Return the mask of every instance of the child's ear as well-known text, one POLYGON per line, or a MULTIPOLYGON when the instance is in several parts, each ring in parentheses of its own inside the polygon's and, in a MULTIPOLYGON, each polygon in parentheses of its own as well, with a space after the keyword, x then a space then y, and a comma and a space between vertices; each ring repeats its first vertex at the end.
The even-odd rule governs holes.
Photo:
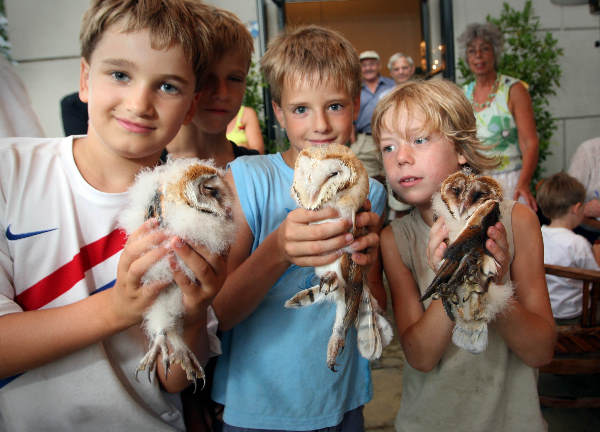
POLYGON ((273 110, 278 122, 283 129, 287 128, 286 127, 285 122, 285 117, 284 117, 282 108, 274 101, 272 101, 272 106, 273 110))
POLYGON ((571 206, 571 209, 572 213, 577 214, 580 212, 582 207, 583 207, 583 203, 579 202, 571 206))
POLYGON ((79 97, 82 102, 87 103, 89 99, 89 80, 90 66, 82 56, 80 64, 80 74, 79 93, 79 97))
POLYGON ((200 96, 200 92, 196 92, 191 103, 191 104, 182 124, 185 125, 189 124, 193 119, 197 108, 198 101, 200 96))
POLYGON ((462 153, 458 153, 458 161, 461 166, 467 164, 467 160, 463 154, 462 153))
POLYGON ((358 95, 358 96, 354 98, 352 102, 353 104, 353 121, 357 121, 360 109, 360 95, 358 95))

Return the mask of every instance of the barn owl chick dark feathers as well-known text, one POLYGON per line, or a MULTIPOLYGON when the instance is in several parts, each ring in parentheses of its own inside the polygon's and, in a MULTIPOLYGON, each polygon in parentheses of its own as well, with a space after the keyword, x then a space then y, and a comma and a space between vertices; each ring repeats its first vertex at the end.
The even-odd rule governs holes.
POLYGON ((458 172, 448 177, 441 185, 441 192, 433 197, 433 208, 436 215, 443 218, 449 232, 449 244, 436 275, 423 296, 422 301, 431 296, 440 297, 449 317, 456 322, 452 339, 456 345, 474 353, 482 352, 487 347, 487 325, 505 306, 512 294, 512 286, 510 282, 499 284, 494 281, 498 268, 496 261, 486 249, 487 229, 498 221, 500 216, 500 203, 503 198, 502 190, 499 184, 491 177, 475 175, 463 172, 458 172))
MULTIPOLYGON (((362 356, 368 359, 378 358, 381 354, 383 347, 389 343, 393 335, 392 328, 379 312, 378 307, 367 286, 365 270, 351 260, 351 251, 346 251, 332 264, 315 268, 315 272, 320 278, 320 284, 300 292, 286 302, 285 306, 289 308, 300 308, 328 299, 336 303, 336 314, 332 332, 327 349, 327 364, 331 370, 335 371, 335 361, 338 354, 344 346, 347 330, 352 325, 356 325, 359 350, 362 356)), ((311 147, 302 151, 297 158, 291 194, 301 207, 311 210, 317 210, 328 207, 337 209, 341 218, 348 219, 353 222, 353 234, 357 234, 355 227, 355 215, 367 198, 369 190, 369 179, 364 167, 347 146, 337 145, 311 147)))
MULTIPOLYGON (((232 241, 235 231, 231 213, 232 194, 223 179, 223 174, 212 162, 195 159, 171 159, 167 163, 152 170, 144 170, 137 176, 134 185, 128 190, 129 204, 120 217, 121 225, 129 235, 149 218, 156 217, 160 223, 158 229, 179 237, 191 245, 201 244, 214 253, 225 253, 232 241)), ((183 329, 183 307, 181 291, 174 282, 168 255, 153 265, 142 277, 142 284, 157 281, 173 283, 162 291, 152 306, 145 312, 143 325, 150 342, 150 348, 140 363, 138 371, 148 369, 149 376, 154 372, 158 355, 162 355, 163 366, 166 372, 172 363, 180 363, 190 381, 200 378, 204 380, 204 372, 194 353, 187 347, 181 336, 183 329)), ((194 273, 174 254, 178 265, 191 280, 195 280, 194 273)))

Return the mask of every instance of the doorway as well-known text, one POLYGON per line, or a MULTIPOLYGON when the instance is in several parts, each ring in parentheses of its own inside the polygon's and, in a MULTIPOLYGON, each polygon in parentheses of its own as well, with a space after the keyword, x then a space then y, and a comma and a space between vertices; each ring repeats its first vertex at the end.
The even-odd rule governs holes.
POLYGON ((382 75, 389 76, 389 71, 387 67, 388 60, 393 53, 401 52, 412 57, 419 72, 427 71, 425 53, 423 47, 423 26, 421 20, 421 0, 406 0, 400 1, 378 0, 337 0, 333 1, 287 0, 285 4, 285 18, 286 26, 293 26, 305 24, 316 24, 331 28, 340 32, 350 41, 359 53, 366 50, 376 50, 381 57, 382 75))

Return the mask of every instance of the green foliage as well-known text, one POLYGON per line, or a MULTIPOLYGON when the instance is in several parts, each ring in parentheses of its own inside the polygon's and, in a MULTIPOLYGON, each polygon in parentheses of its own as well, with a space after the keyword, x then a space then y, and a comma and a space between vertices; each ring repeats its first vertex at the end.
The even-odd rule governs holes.
MULTIPOLYGON (((263 92, 267 85, 255 62, 252 61, 246 81, 246 90, 243 101, 243 105, 251 107, 256 111, 259 118, 260 125, 265 145, 265 153, 275 153, 284 150, 277 142, 276 140, 271 140, 268 138, 267 129, 268 126, 265 120, 266 116, 264 111, 263 92)), ((288 143, 284 143, 284 147, 288 143)))
MULTIPOLYGON (((503 3, 503 9, 499 18, 493 18, 488 15, 486 19, 497 26, 504 35, 505 41, 504 54, 498 63, 498 72, 521 79, 529 85, 529 93, 531 97, 539 140, 539 161, 531 183, 536 184, 542 174, 541 164, 551 153, 549 149, 550 141, 557 127, 555 121, 548 110, 549 104, 548 97, 556 94, 556 88, 560 86, 561 68, 559 64, 559 57, 563 55, 563 49, 557 46, 557 40, 548 32, 544 34, 539 32, 539 17, 533 15, 532 0, 527 0, 522 11, 513 10, 507 3, 503 3)), ((458 66, 465 83, 472 81, 474 77, 465 61, 461 58, 458 66)))
POLYGON ((259 71, 258 71, 256 63, 252 61, 249 72, 246 79, 246 89, 242 105, 252 107, 258 113, 261 120, 264 118, 263 107, 263 102, 262 91, 265 86, 263 78, 259 71))
POLYGON ((11 60, 10 51, 11 46, 9 41, 8 34, 7 24, 8 24, 6 17, 4 4, 4 0, 0 0, 0 53, 10 60, 11 60))

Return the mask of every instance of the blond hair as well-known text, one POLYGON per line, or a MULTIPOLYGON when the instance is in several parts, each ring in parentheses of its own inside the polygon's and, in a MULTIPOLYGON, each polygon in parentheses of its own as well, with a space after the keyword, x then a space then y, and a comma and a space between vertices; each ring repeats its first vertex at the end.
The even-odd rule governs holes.
POLYGON ((486 156, 483 152, 484 148, 477 136, 476 121, 471 105, 460 88, 455 84, 446 80, 428 80, 426 81, 410 81, 402 84, 395 88, 378 103, 373 113, 372 124, 373 137, 376 143, 380 141, 382 130, 390 131, 398 126, 394 120, 399 118, 402 112, 410 113, 419 110, 423 113, 425 125, 430 131, 437 131, 454 144, 457 152, 465 157, 469 166, 477 172, 496 167, 499 162, 495 157, 486 156))
POLYGON ((247 60, 248 67, 249 69, 254 46, 252 36, 246 27, 236 15, 226 10, 215 7, 210 7, 209 19, 212 27, 211 41, 214 58, 218 60, 223 54, 229 51, 233 51, 241 53, 247 60))
POLYGON ((551 220, 566 215, 570 207, 578 203, 584 203, 586 195, 585 187, 575 178, 564 172, 559 172, 544 180, 538 188, 536 196, 537 202, 543 214, 551 220))
POLYGON ((306 82, 310 85, 332 84, 345 91, 352 98, 359 97, 361 85, 361 76, 360 65, 357 52, 347 39, 336 31, 318 26, 312 25, 297 28, 280 35, 271 41, 267 50, 261 60, 261 69, 270 88, 273 101, 280 105, 283 85, 295 86, 299 82, 306 82))
POLYGON ((206 70, 211 53, 209 44, 212 31, 207 16, 209 8, 198 0, 94 0, 83 16, 80 33, 81 55, 86 61, 90 62, 93 51, 105 31, 110 27, 118 23, 121 30, 125 33, 149 29, 152 48, 161 50, 177 45, 181 46, 185 57, 192 66, 196 76, 196 89, 198 89, 202 78, 206 70))

